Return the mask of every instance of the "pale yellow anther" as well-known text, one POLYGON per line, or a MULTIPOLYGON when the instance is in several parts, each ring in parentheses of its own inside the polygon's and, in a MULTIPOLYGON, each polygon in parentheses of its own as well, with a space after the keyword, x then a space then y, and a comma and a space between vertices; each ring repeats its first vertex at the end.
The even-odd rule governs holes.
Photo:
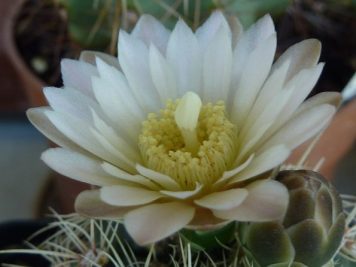
POLYGON ((202 104, 200 97, 195 93, 191 92, 187 92, 182 98, 179 103, 175 111, 175 121, 182 134, 187 151, 188 151, 194 154, 198 151, 200 145, 197 136, 197 126, 200 112, 202 104))
POLYGON ((168 100, 165 108, 154 114, 149 114, 146 121, 142 122, 142 129, 139 139, 139 146, 142 158, 146 166, 151 169, 169 176, 173 178, 180 186, 186 190, 194 190, 197 183, 203 185, 206 189, 218 179, 224 172, 230 168, 236 157, 236 145, 237 129, 228 119, 225 115, 225 106, 223 102, 201 104, 199 97, 193 93, 187 93, 182 99, 168 100))

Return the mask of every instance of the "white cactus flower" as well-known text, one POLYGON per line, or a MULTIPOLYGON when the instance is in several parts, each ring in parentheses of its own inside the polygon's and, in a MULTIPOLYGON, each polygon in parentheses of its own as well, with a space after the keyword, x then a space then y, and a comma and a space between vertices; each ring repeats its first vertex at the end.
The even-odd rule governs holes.
POLYGON ((92 55, 85 53, 80 61, 64 59, 62 65, 63 88, 45 88, 44 93, 50 106, 30 109, 27 114, 32 123, 46 136, 61 147, 44 151, 42 158, 48 166, 65 176, 97 186, 97 189, 81 192, 76 201, 76 210, 82 214, 98 218, 122 219, 129 233, 138 244, 145 245, 162 239, 183 228, 208 229, 232 221, 265 221, 279 219, 284 215, 288 203, 288 192, 284 186, 270 177, 271 171, 285 161, 293 149, 325 128, 335 112, 339 97, 337 93, 323 93, 303 102, 315 84, 323 68, 323 63, 318 63, 321 45, 318 40, 308 40, 295 44, 273 63, 276 47, 276 35, 274 24, 268 14, 244 32, 235 17, 232 28, 222 13, 217 11, 194 33, 181 19, 171 32, 150 15, 142 16, 131 34, 120 30, 118 48, 118 59, 98 53, 93 62, 92 55))

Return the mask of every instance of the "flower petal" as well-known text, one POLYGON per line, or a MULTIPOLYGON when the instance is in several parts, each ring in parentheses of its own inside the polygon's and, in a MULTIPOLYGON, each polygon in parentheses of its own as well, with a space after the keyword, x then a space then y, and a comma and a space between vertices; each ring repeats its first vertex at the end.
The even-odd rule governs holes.
POLYGON ((250 221, 259 222, 276 220, 281 219, 284 215, 288 206, 289 198, 288 191, 284 185, 274 180, 263 180, 261 181, 257 181, 246 187, 248 191, 248 195, 241 205, 229 210, 219 210, 213 211, 214 215, 222 219, 225 219, 241 221, 250 221))
POLYGON ((301 71, 296 75, 290 81, 286 86, 292 88, 293 93, 288 102, 282 111, 278 121, 280 122, 275 125, 275 128, 277 128, 285 122, 290 119, 291 116, 309 94, 315 85, 321 73, 325 63, 319 63, 318 65, 309 69, 305 69, 301 71))
POLYGON ((293 115, 293 117, 295 117, 299 114, 317 106, 319 106, 323 104, 329 104, 333 106, 337 109, 340 105, 342 100, 342 97, 340 93, 336 92, 322 92, 318 94, 311 97, 301 104, 300 106, 293 115))
POLYGON ((262 88, 255 102, 247 120, 247 123, 254 122, 257 118, 259 116, 263 113, 263 110, 267 104, 274 100, 276 97, 284 88, 283 86, 285 82, 286 76, 289 66, 291 63, 290 61, 286 61, 279 67, 274 69, 269 76, 262 88))
POLYGON ((70 114, 83 120, 89 123, 92 123, 91 109, 94 109, 98 111, 99 107, 95 101, 77 90, 69 88, 63 88, 47 87, 43 89, 43 91, 46 98, 51 107, 56 111, 70 114))
POLYGON ((271 101, 264 104, 264 108, 260 114, 256 117, 249 116, 246 122, 241 131, 239 138, 242 144, 240 149, 241 151, 239 156, 243 157, 248 154, 255 150, 265 135, 266 132, 272 127, 274 122, 278 120, 284 107, 285 108, 289 100, 293 94, 293 90, 282 90, 276 94, 276 95, 271 101))
POLYGON ((323 129, 324 129, 331 119, 336 110, 334 106, 328 104, 324 104, 307 110, 299 114, 293 118, 289 121, 264 144, 261 148, 262 150, 268 147, 273 146, 277 144, 285 144, 288 148, 293 149, 315 135, 323 129))
POLYGON ((69 139, 56 128, 51 122, 45 114, 47 112, 51 111, 51 109, 47 107, 41 107, 37 108, 32 108, 27 110, 26 114, 30 122, 43 134, 49 139, 58 145, 62 147, 71 149, 80 152, 86 152, 82 148, 73 142, 69 139))
POLYGON ((219 186, 237 174, 245 169, 253 160, 255 156, 255 154, 251 154, 248 159, 241 164, 238 164, 235 168, 224 172, 221 178, 218 179, 214 185, 214 186, 218 187, 219 186))
POLYGON ((160 193, 164 194, 164 195, 178 199, 187 199, 192 197, 199 193, 202 190, 203 186, 204 185, 198 184, 197 184, 195 189, 194 190, 186 191, 175 191, 161 190, 160 193))
MULTIPOLYGON (((249 53, 244 65, 237 67, 238 63, 234 62, 233 77, 234 80, 232 85, 235 91, 235 94, 232 99, 231 118, 237 125, 241 125, 244 120, 250 111, 263 84, 264 83, 271 68, 273 60, 277 42, 275 33, 272 33, 269 37, 257 46, 254 50, 249 53), (241 72, 238 81, 234 77, 237 71, 241 72), (241 71, 237 69, 242 68, 241 71)), ((234 53, 242 53, 247 51, 239 51, 239 43, 244 41, 244 35, 237 45, 234 53)), ((234 61, 239 59, 235 56, 234 61)))
POLYGON ((231 33, 230 28, 226 19, 221 11, 216 11, 212 12, 208 19, 203 23, 203 25, 198 28, 195 33, 196 36, 203 51, 204 50, 205 50, 208 45, 213 41, 216 36, 218 31, 220 31, 222 27, 224 32, 225 31, 226 31, 228 35, 230 41, 228 42, 229 43, 231 48, 231 33))
POLYGON ((68 138, 84 149, 97 156, 109 162, 114 164, 127 171, 135 173, 134 163, 129 161, 122 153, 117 153, 116 149, 113 154, 112 146, 94 129, 88 124, 81 120, 64 113, 61 113, 53 111, 47 111, 45 114, 54 125, 60 131, 68 138))
POLYGON ((274 25, 270 15, 266 15, 260 19, 245 32, 242 35, 238 42, 234 51, 233 68, 233 84, 237 84, 237 83, 243 75, 244 69, 250 55, 256 48, 257 46, 262 44, 275 33, 274 25))
POLYGON ((168 40, 169 39, 170 31, 165 28, 164 25, 152 16, 145 14, 140 17, 140 18, 132 31, 131 35, 136 38, 140 39, 145 43, 147 47, 152 43, 162 52, 160 53, 165 53, 168 40))
POLYGON ((149 203, 154 201, 162 197, 162 195, 156 191, 153 191, 142 188, 122 185, 111 185, 113 186, 108 186, 100 188, 100 196, 103 201, 108 204, 116 206, 135 206, 149 203))
POLYGON ((203 86, 202 99, 205 103, 210 102, 214 103, 220 100, 226 101, 228 92, 230 88, 231 78, 232 59, 231 36, 230 30, 226 27, 221 26, 216 32, 213 38, 207 46, 204 52, 203 61, 203 86))
POLYGON ((109 65, 99 58, 97 58, 96 62, 99 74, 101 78, 110 84, 110 87, 104 88, 102 93, 105 93, 114 98, 115 104, 119 104, 124 106, 125 110, 120 110, 120 112, 128 112, 132 116, 141 120, 141 119, 145 118, 146 114, 140 106, 138 101, 133 94, 132 90, 129 86, 126 78, 122 72, 109 65))
POLYGON ((194 208, 185 204, 177 202, 171 202, 169 203, 148 205, 134 210, 126 214, 124 218, 124 224, 131 237, 140 245, 145 245, 153 243, 169 236, 181 229, 189 223, 194 216, 194 208))
POLYGON ((82 61, 86 62, 93 65, 96 65, 97 58, 98 58, 103 61, 107 64, 119 70, 121 70, 117 57, 112 56, 102 52, 97 51, 93 51, 85 50, 80 53, 80 56, 79 60, 82 61))
POLYGON ((153 44, 149 48, 149 59, 150 69, 153 81, 163 104, 169 99, 175 99, 177 96, 176 81, 171 67, 163 56, 153 44))
POLYGON ((103 162, 101 166, 105 172, 114 177, 126 182, 135 183, 153 190, 158 190, 161 188, 160 187, 149 179, 143 176, 139 175, 133 175, 126 172, 106 162, 103 162))
POLYGON ((235 177, 228 182, 231 184, 243 181, 268 171, 276 167, 284 162, 288 158, 290 151, 286 146, 282 145, 276 145, 264 151, 259 155, 255 157, 251 163, 242 171, 235 176, 235 177))
POLYGON ((157 111, 161 105, 159 96, 154 86, 149 69, 148 50, 147 46, 140 40, 132 36, 121 30, 119 38, 119 62, 131 88, 135 97, 145 112, 150 112, 157 111))
POLYGON ((288 48, 278 59, 273 66, 273 69, 278 68, 286 61, 292 62, 294 64, 290 64, 287 75, 286 80, 287 81, 289 80, 303 69, 307 69, 315 66, 319 60, 321 49, 321 43, 316 39, 308 39, 300 42, 288 48))
POLYGON ((112 128, 103 120, 92 110, 94 125, 99 134, 100 135, 106 140, 115 148, 119 150, 122 153, 131 161, 141 163, 141 156, 137 147, 137 143, 132 145, 132 144, 122 137, 118 135, 116 131, 112 128))
POLYGON ((180 191, 181 189, 180 185, 172 178, 164 174, 155 171, 138 164, 136 166, 137 171, 142 175, 150 179, 163 187, 164 189, 174 191, 180 191))
POLYGON ((104 218, 113 220, 117 220, 123 217, 128 211, 132 210, 132 207, 129 208, 125 207, 120 207, 114 206, 107 204, 100 199, 100 194, 99 190, 87 190, 80 193, 77 197, 75 203, 75 211, 83 216, 87 216, 93 218, 104 218))
POLYGON ((244 31, 243 27, 241 23, 237 17, 232 15, 228 15, 227 18, 231 31, 232 35, 232 47, 235 48, 238 41, 241 37, 242 36, 244 31))
MULTIPOLYGON (((137 142, 137 138, 140 132, 142 119, 139 119, 130 112, 130 108, 126 108, 127 104, 129 101, 124 104, 125 98, 120 97, 122 96, 115 95, 112 85, 105 80, 94 76, 93 81, 93 86, 95 97, 103 111, 110 124, 114 127, 116 132, 120 134, 124 139, 130 140, 133 144, 137 142)), ((131 108, 135 108, 132 105, 131 108)))
POLYGON ((61 62, 61 70, 63 83, 65 87, 74 88, 80 91, 84 94, 90 97, 93 97, 91 82, 91 77, 98 75, 96 68, 92 65, 85 62, 75 60, 67 59, 63 59, 61 62))
POLYGON ((167 49, 167 61, 171 66, 173 70, 177 84, 178 96, 183 96, 186 91, 200 92, 201 82, 201 54, 197 39, 191 29, 187 26, 183 20, 179 20, 174 29, 169 39, 167 49))
POLYGON ((61 148, 53 148, 49 149, 42 153, 41 158, 48 166, 57 172, 61 174, 76 180, 94 185, 102 186, 116 184, 121 182, 103 171, 101 167, 101 162, 95 159, 76 152, 61 148))
POLYGON ((195 200, 194 202, 198 205, 204 208, 207 208, 213 210, 229 210, 238 206, 244 201, 248 194, 248 190, 241 188, 237 188, 239 189, 233 189, 227 190, 220 192, 213 193, 203 197, 203 198, 195 200))

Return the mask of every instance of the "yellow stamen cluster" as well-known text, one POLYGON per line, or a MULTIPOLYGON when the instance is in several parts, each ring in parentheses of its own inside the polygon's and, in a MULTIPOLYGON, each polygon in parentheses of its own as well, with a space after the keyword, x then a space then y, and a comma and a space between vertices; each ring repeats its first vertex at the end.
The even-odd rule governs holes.
POLYGON ((226 118, 225 111, 225 106, 223 102, 219 102, 214 105, 210 103, 201 106, 195 132, 197 137, 198 145, 196 153, 190 149, 177 124, 175 116, 175 112, 181 100, 173 101, 169 100, 166 105, 165 109, 161 110, 159 114, 149 113, 147 120, 143 122, 142 131, 139 137, 139 147, 144 161, 147 167, 154 170, 168 175, 173 178, 184 188, 188 190, 194 189, 197 183, 202 184, 208 187, 222 175, 232 164, 236 156, 236 145, 237 128, 226 118))

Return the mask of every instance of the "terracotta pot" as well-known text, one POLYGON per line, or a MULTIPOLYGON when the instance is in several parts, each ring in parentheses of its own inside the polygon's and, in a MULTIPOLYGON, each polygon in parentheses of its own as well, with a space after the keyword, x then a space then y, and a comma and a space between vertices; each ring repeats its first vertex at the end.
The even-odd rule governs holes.
MULTIPOLYGON (((0 0, 0 56, 1 64, 7 72, 1 74, 1 78, 2 90, 16 90, 16 92, 26 96, 21 103, 19 110, 24 111, 29 107, 45 106, 47 103, 42 92, 45 83, 32 73, 23 60, 17 49, 14 38, 14 31, 17 15, 26 0, 0 0), (7 83, 9 86, 5 87, 7 83)), ((73 212, 73 202, 77 194, 89 186, 84 184, 53 173, 50 177, 54 180, 53 187, 47 194, 52 194, 53 196, 46 196, 55 202, 50 204, 55 206, 58 212, 63 213, 73 212)))
MULTIPOLYGON (((34 75, 22 59, 17 50, 14 38, 14 28, 18 12, 25 0, 0 0, 0 10, 1 44, 1 48, 0 50, 5 57, 7 62, 7 69, 11 69, 16 75, 11 81, 13 84, 11 90, 23 90, 27 97, 28 103, 32 106, 36 106, 45 105, 45 100, 42 93, 43 82, 34 75)), ((10 79, 4 75, 3 78, 9 81, 10 79)))

